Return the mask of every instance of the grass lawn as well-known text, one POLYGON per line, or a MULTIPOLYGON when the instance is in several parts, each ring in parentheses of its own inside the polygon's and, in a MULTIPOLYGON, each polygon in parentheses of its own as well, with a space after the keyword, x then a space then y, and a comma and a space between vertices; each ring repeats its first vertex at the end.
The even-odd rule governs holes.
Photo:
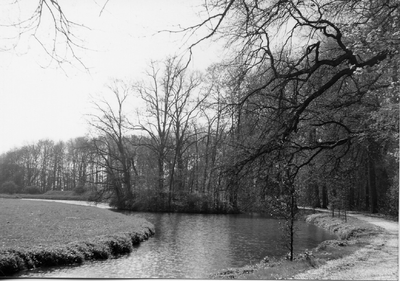
POLYGON ((49 265, 68 264, 82 261, 87 259, 106 258, 131 251, 132 245, 146 238, 154 233, 154 226, 145 220, 98 208, 59 203, 0 198, 0 275, 6 275, 23 269, 49 265), (54 262, 49 259, 58 260, 57 264, 48 264, 54 262), (59 256, 51 256, 57 252, 59 256), (43 261, 45 255, 47 260, 43 261))
POLYGON ((58 203, 23 200, 5 199, 0 199, 0 225, 5 227, 0 227, 0 248, 13 247, 27 247, 37 245, 43 245, 47 246, 51 245, 64 244, 69 242, 86 240, 95 236, 115 234, 121 232, 139 231, 142 224, 146 222, 142 219, 136 218, 107 210, 98 208, 58 203))
POLYGON ((64 191, 50 190, 45 193, 41 194, 19 194, 21 193, 15 194, 0 194, 0 198, 12 198, 16 199, 23 198, 40 199, 61 200, 77 200, 86 201, 88 200, 90 196, 90 192, 88 192, 81 194, 77 194, 73 192, 75 191, 64 191))

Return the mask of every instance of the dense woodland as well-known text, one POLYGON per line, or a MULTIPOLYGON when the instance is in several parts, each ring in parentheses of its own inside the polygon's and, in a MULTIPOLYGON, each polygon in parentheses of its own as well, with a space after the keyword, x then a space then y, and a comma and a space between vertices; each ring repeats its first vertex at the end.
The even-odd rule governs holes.
POLYGON ((269 211, 276 203, 296 205, 398 214, 399 164, 399 22, 399 2, 389 0, 277 1, 231 1, 213 0, 206 3, 207 15, 203 22, 178 32, 193 33, 206 29, 209 34, 193 44, 191 50, 204 40, 215 38, 223 40, 231 55, 202 72, 189 70, 184 58, 171 57, 159 62, 152 62, 143 77, 138 77, 134 82, 114 81, 101 99, 92 101, 96 111, 86 117, 92 129, 88 135, 65 142, 43 140, 11 150, 0 156, 0 187, 2 192, 45 192, 51 190, 89 191, 93 200, 107 200, 121 209, 161 211, 230 212, 247 211, 269 211))

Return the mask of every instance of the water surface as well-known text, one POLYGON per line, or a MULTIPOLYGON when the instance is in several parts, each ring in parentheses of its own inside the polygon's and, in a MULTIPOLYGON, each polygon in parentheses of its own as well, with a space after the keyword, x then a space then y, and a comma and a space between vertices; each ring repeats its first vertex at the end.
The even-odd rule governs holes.
MULTIPOLYGON (((240 267, 258 262, 266 256, 284 256, 288 251, 284 244, 280 227, 279 221, 259 215, 212 215, 165 213, 144 213, 126 212, 124 214, 146 218, 156 226, 156 235, 135 248, 131 254, 119 258, 102 261, 86 262, 82 265, 76 266, 45 268, 27 272, 18 277, 55 277, 78 278, 206 278, 211 274, 230 267, 240 267)), ((333 235, 326 231, 304 222, 297 222, 298 229, 295 240, 295 246, 297 253, 315 247, 321 242, 328 239, 336 239, 333 235)))

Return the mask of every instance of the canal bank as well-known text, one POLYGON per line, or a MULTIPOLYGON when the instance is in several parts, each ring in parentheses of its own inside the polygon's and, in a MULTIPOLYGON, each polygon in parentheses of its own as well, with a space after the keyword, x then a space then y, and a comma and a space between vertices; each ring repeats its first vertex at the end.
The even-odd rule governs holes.
MULTIPOLYGON (((273 256, 280 257, 287 252, 282 243, 282 236, 279 230, 280 221, 267 215, 255 214, 230 214, 232 215, 172 213, 124 212, 126 216, 142 217, 156 226, 156 233, 152 238, 136 247, 131 254, 124 255, 116 259, 109 259, 102 261, 87 262, 79 266, 70 266, 58 267, 29 271, 17 276, 27 278, 152 278, 207 279, 210 274, 218 272, 225 268, 237 268, 259 261, 266 256, 273 256)), ((323 241, 337 238, 328 232, 304 221, 299 221, 296 239, 297 250, 300 254, 306 249, 314 248, 323 241)))
POLYGON ((399 225, 398 220, 394 221, 386 219, 381 217, 353 212, 348 215, 352 218, 356 219, 360 222, 375 226, 383 229, 376 235, 362 235, 362 229, 360 232, 359 240, 364 242, 365 245, 353 253, 342 258, 328 261, 324 265, 293 276, 293 279, 322 280, 322 279, 339 280, 399 280, 399 225))
MULTIPOLYGON (((226 257, 230 260, 234 261, 236 265, 219 266, 219 270, 226 268, 240 268, 226 271, 226 276, 217 275, 217 278, 229 278, 274 279, 283 278, 287 279, 315 268, 321 268, 332 261, 337 261, 353 254, 359 250, 369 246, 368 239, 375 237, 377 228, 366 228, 363 222, 350 219, 347 225, 340 219, 336 218, 332 219, 329 214, 325 215, 313 215, 308 217, 311 229, 302 236, 308 237, 323 228, 327 229, 346 240, 336 240, 334 235, 325 242, 308 245, 307 249, 314 249, 309 251, 297 244, 299 252, 295 263, 272 257, 278 249, 268 249, 273 251, 262 255, 257 258, 254 253, 262 248, 269 248, 267 241, 271 240, 270 235, 263 240, 258 239, 251 242, 251 233, 264 233, 270 229, 281 235, 277 225, 268 227, 268 222, 257 216, 247 218, 242 215, 209 215, 140 213, 145 219, 157 226, 157 233, 163 235, 163 239, 155 237, 138 247, 134 247, 133 252, 129 255, 122 256, 117 259, 109 259, 102 261, 88 262, 76 267, 67 266, 59 269, 51 269, 52 273, 42 273, 30 275, 28 277, 94 277, 87 272, 98 272, 97 277, 135 277, 136 272, 146 272, 146 277, 142 274, 137 276, 153 278, 157 277, 162 278, 170 275, 156 275, 165 270, 175 274, 178 269, 180 273, 169 277, 188 276, 182 273, 184 266, 181 261, 195 262, 195 266, 187 269, 192 273, 196 270, 205 275, 193 275, 192 278, 203 276, 202 279, 207 278, 207 273, 216 272, 210 267, 200 267, 201 262, 213 265, 226 257), (261 263, 242 268, 251 261, 259 262, 264 256, 270 256, 261 263), (242 266, 237 264, 238 258, 237 253, 244 253, 242 266), (231 247, 226 251, 219 247, 231 242, 231 247), (206 246, 213 241, 218 243, 209 245, 213 251, 206 250, 206 246), (254 243, 257 249, 244 247, 254 243), (234 244, 233 240, 239 237, 244 237, 234 244), (179 244, 171 244, 175 239, 179 244), (173 249, 181 251, 174 254, 173 249), (247 230, 244 232, 236 232, 239 230, 247 230), (168 264, 176 266, 168 268, 168 264), (163 251, 167 255, 160 255, 163 251), (164 229, 163 225, 170 227, 164 229), (191 259, 187 259, 190 255, 191 259)), ((135 220, 139 219, 137 213, 129 215, 135 220)), ((41 212, 36 211, 31 214, 41 217, 41 212)), ((96 226, 90 225, 89 230, 96 226)), ((284 255, 284 251, 277 256, 284 255)), ((20 244, 25 241, 18 240, 20 244)), ((277 241, 273 245, 278 246, 277 241)), ((301 279, 301 275, 295 279, 301 279)))
POLYGON ((362 280, 398 280, 399 265, 398 256, 398 221, 393 221, 382 218, 369 216, 357 213, 350 213, 346 222, 340 218, 333 218, 324 209, 321 213, 311 214, 305 220, 329 231, 336 235, 339 239, 324 241, 315 248, 298 255, 293 262, 283 259, 266 258, 257 264, 240 268, 228 269, 209 277, 219 279, 295 279, 318 280, 326 279, 341 280, 357 279, 362 280))
POLYGON ((134 246, 147 239, 155 233, 154 225, 143 219, 130 217, 114 212, 105 209, 50 202, 32 201, 13 199, 0 199, 0 259, 0 276, 9 276, 23 270, 47 266, 56 266, 82 263, 88 260, 98 260, 110 258, 131 252, 134 246))

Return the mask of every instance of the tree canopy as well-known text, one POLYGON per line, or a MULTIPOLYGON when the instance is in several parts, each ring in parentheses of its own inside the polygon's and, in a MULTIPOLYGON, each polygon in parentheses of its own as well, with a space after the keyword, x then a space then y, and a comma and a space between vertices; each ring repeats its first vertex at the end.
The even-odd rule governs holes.
POLYGON ((91 123, 96 132, 91 138, 65 144, 44 141, 1 155, 1 183, 13 181, 19 186, 40 185, 43 191, 50 189, 68 189, 85 186, 112 200, 122 208, 149 210, 185 210, 233 212, 250 210, 267 211, 284 202, 290 213, 297 204, 398 214, 399 81, 398 75, 400 34, 398 30, 400 3, 394 0, 209 0, 204 2, 202 20, 197 24, 178 31, 187 34, 207 34, 199 39, 195 35, 189 51, 195 56, 194 48, 203 41, 214 40, 225 43, 228 56, 202 73, 191 71, 180 58, 170 58, 161 63, 152 62, 144 78, 110 88, 114 99, 96 103, 98 114, 92 116, 91 123), (145 110, 138 112, 129 105, 128 98, 143 102, 145 110))

